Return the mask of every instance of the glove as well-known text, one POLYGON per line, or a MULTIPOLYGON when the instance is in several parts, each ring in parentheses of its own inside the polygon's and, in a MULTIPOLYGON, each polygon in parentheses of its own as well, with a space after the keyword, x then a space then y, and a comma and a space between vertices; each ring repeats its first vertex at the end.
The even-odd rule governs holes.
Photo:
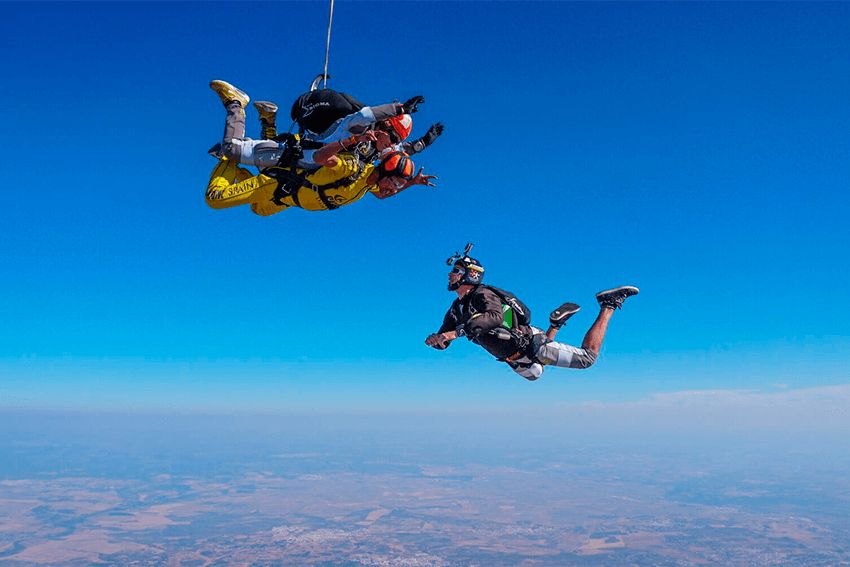
POLYGON ((424 96, 415 96, 402 104, 402 108, 403 114, 412 114, 417 112, 417 105, 424 102, 424 96))
POLYGON ((441 122, 436 124, 432 125, 422 139, 426 147, 431 145, 436 139, 438 137, 443 133, 444 127, 441 122))

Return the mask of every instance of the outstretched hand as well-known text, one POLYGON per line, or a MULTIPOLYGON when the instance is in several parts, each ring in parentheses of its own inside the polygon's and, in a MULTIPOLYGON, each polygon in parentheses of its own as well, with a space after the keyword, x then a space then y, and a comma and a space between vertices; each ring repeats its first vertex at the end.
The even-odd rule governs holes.
POLYGON ((443 350, 447 348, 450 344, 450 340, 446 339, 442 333, 434 333, 426 337, 425 344, 439 350, 443 350))
POLYGON ((422 167, 410 183, 414 185, 425 185, 434 187, 435 185, 429 181, 431 180, 436 180, 439 178, 437 176, 429 175, 423 175, 424 167, 422 167))
POLYGON ((411 114, 417 112, 418 108, 417 109, 418 104, 423 103, 425 99, 422 95, 417 95, 402 104, 403 114, 411 114))
POLYGON ((426 146, 430 145, 443 133, 444 127, 441 123, 438 122, 430 127, 424 137, 424 142, 426 146))

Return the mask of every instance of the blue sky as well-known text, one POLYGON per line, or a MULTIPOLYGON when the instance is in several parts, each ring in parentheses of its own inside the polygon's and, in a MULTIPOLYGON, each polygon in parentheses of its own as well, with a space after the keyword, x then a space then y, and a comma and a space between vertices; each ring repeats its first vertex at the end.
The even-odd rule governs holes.
MULTIPOLYGON (((305 410, 559 408, 586 403, 635 405, 708 391, 719 408, 734 400, 787 400, 838 399, 846 417, 849 347, 847 290, 850 285, 847 179, 850 172, 850 42, 847 3, 700 3, 432 2, 376 3, 339 1, 335 6, 328 85, 374 105, 423 93, 426 101, 414 117, 414 136, 441 120, 447 132, 415 162, 439 177, 436 188, 415 187, 385 202, 369 197, 334 212, 292 210, 264 219, 243 208, 213 212, 202 199, 213 161, 205 151, 221 137, 224 112, 208 81, 227 79, 257 99, 275 100, 285 110, 323 67, 328 3, 7 3, 0 47, 8 112, 0 128, 11 146, 0 162, 4 185, 0 328, 0 407, 136 408, 305 410), (537 383, 527 383, 465 340, 440 353, 424 346, 454 296, 446 290, 446 258, 469 241, 486 269, 485 281, 513 291, 528 304, 538 325, 564 300, 583 306, 558 337, 577 345, 596 314, 595 292, 617 285, 637 285, 643 291, 614 316, 598 365, 584 372, 550 368, 537 383)), ((255 113, 250 111, 248 135, 259 136, 255 113)))

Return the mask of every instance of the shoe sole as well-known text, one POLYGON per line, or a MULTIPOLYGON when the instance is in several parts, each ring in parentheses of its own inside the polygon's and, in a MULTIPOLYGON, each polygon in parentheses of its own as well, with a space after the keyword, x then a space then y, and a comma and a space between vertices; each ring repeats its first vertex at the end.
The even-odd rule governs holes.
POLYGON ((602 291, 596 294, 597 301, 602 297, 615 293, 628 292, 626 297, 630 297, 639 293, 639 288, 632 286, 622 286, 614 288, 608 290, 602 291))
POLYGON ((553 310, 550 315, 550 324, 561 326, 573 315, 580 310, 580 306, 574 303, 568 302, 553 310))

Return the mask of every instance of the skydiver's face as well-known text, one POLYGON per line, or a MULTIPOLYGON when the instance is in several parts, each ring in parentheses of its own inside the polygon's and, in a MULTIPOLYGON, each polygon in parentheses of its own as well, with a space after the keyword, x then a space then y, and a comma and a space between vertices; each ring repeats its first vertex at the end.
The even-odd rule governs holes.
POLYGON ((380 180, 377 185, 378 185, 379 189, 397 191, 404 187, 407 181, 405 178, 399 177, 385 177, 380 180))
POLYGON ((449 281, 449 285, 452 285, 459 281, 464 276, 465 270, 462 265, 456 264, 450 272, 449 271, 448 277, 449 281))
POLYGON ((374 131, 376 138, 376 148, 381 151, 392 146, 393 143, 389 134, 385 131, 379 129, 374 131))
POLYGON ((389 139, 392 144, 397 144, 401 142, 398 134, 389 121, 385 120, 378 124, 378 129, 383 132, 387 133, 389 139))

